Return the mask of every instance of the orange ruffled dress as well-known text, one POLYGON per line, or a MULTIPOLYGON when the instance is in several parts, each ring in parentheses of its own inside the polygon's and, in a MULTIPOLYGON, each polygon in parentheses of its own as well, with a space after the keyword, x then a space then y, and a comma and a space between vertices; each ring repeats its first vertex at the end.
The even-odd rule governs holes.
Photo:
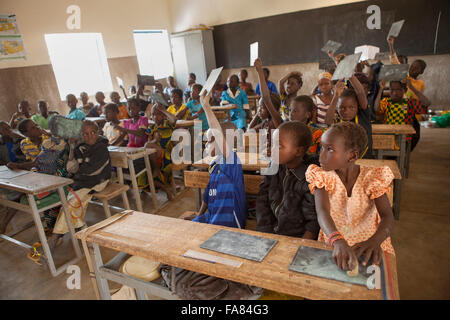
MULTIPOLYGON (((372 167, 360 166, 360 173, 354 185, 352 192, 351 197, 347 196, 346 188, 335 171, 325 171, 320 167, 316 165, 311 165, 306 172, 306 177, 311 192, 313 195, 316 188, 324 188, 328 192, 330 204, 330 214, 339 232, 343 235, 349 246, 369 239, 377 230, 380 220, 374 200, 389 192, 390 184, 395 177, 389 167, 374 168, 372 167)), ((395 254, 390 238, 387 238, 381 245, 382 250, 395 254)), ((328 243, 328 239, 321 229, 318 240, 328 243)))

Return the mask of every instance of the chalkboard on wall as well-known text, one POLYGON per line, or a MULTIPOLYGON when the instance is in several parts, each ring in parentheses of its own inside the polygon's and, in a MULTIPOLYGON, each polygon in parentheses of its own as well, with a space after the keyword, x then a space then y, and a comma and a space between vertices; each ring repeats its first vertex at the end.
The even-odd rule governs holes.
POLYGON ((329 39, 343 44, 337 53, 353 54, 355 47, 366 44, 379 47, 381 51, 388 51, 387 35, 393 22, 404 19, 406 20, 399 36, 396 40, 395 46, 398 53, 406 55, 422 55, 450 53, 450 38, 447 33, 450 28, 450 0, 380 0, 376 1, 368 1, 303 11, 215 26, 213 31, 215 51, 217 64, 226 68, 236 68, 248 66, 249 45, 254 42, 259 42, 259 54, 265 65, 272 65, 316 62, 327 56, 320 50, 329 39), (367 13, 367 8, 371 5, 378 5, 381 10, 381 29, 371 30, 367 28, 367 19, 372 15, 367 13), (437 39, 436 34, 439 14, 440 18, 437 39))

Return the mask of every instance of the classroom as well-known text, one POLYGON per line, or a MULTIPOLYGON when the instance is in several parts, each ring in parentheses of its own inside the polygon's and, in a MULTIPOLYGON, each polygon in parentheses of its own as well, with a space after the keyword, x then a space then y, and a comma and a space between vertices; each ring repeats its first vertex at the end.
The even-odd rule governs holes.
MULTIPOLYGON (((0 300, 251 300, 248 305, 220 305, 226 315, 275 315, 271 300, 285 300, 294 306, 302 300, 450 300, 450 182, 450 2, 441 0, 328 0, 230 1, 209 0, 1 0, 0 9, 0 300)), ((220 316, 219 305, 185 303, 167 311, 182 318, 186 315, 220 316)))

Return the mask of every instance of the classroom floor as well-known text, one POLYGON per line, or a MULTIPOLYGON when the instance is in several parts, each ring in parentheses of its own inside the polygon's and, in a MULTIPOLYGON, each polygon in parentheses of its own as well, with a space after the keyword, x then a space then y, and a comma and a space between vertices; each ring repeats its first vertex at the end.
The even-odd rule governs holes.
MULTIPOLYGON (((450 299, 450 252, 448 248, 450 244, 450 207, 450 129, 422 129, 422 139, 411 157, 409 178, 404 181, 402 193, 400 220, 396 222, 392 238, 397 257, 400 294, 401 299, 450 299)), ((95 294, 88 276, 88 270, 85 258, 78 263, 81 269, 81 290, 70 290, 65 286, 69 275, 64 273, 54 279, 44 267, 35 264, 26 258, 26 251, 8 242, 0 240, 0 299, 95 299, 95 294)), ((175 217, 188 210, 195 210, 194 194, 193 190, 183 190, 175 201, 169 202, 160 215, 175 217)), ((68 260, 74 252, 67 236, 62 245, 55 250, 56 263, 68 260)), ((90 225, 104 218, 102 206, 90 205, 86 222, 90 225)), ((32 227, 17 236, 18 240, 30 243, 37 241, 37 234, 32 227)), ((144 211, 153 212, 151 197, 143 194, 144 211)), ((14 225, 19 226, 30 218, 21 212, 14 219, 14 225)), ((101 250, 104 260, 111 258, 115 252, 109 250, 101 250)), ((160 203, 166 202, 166 196, 159 192, 157 196, 160 203)), ((130 205, 134 208, 134 197, 129 193, 130 205)), ((111 289, 118 289, 119 285, 110 282, 111 289)), ((112 205, 122 206, 118 201, 112 205)))

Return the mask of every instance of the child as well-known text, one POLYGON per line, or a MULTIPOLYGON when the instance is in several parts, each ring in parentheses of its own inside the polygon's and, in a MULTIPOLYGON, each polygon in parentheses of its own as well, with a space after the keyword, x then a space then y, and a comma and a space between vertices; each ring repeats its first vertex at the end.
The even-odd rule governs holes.
POLYGON ((185 106, 189 109, 191 116, 187 119, 190 120, 198 119, 202 121, 202 131, 205 131, 209 129, 209 127, 207 119, 201 104, 200 101, 200 93, 203 87, 199 84, 195 84, 192 86, 191 99, 185 106))
POLYGON ((314 198, 309 191, 305 178, 305 172, 310 164, 318 164, 317 156, 305 155, 312 142, 311 132, 305 124, 298 122, 286 122, 279 127, 275 134, 279 135, 279 159, 280 167, 277 173, 271 176, 265 176, 259 192, 256 204, 257 231, 311 239, 317 239, 319 228, 314 202, 314 198))
POLYGON ((292 99, 296 97, 298 92, 301 88, 303 84, 302 77, 302 73, 293 71, 288 74, 279 81, 280 96, 282 103, 282 116, 283 120, 288 120, 290 111, 290 106, 292 99), (286 84, 287 81, 287 86, 286 84))
MULTIPOLYGON (((102 191, 107 185, 111 176, 111 166, 108 148, 108 141, 106 138, 99 136, 99 129, 96 123, 85 120, 82 129, 82 136, 83 142, 75 147, 72 143, 70 149, 69 160, 66 166, 68 172, 74 174, 72 178, 75 181, 70 185, 71 189, 67 199, 69 204, 70 215, 75 228, 79 228, 85 225, 84 216, 93 193, 102 191)), ((57 218, 52 235, 49 239, 49 246, 52 251, 55 247, 57 242, 68 230, 63 211, 61 210, 57 218)))
MULTIPOLYGON (((345 89, 344 82, 340 81, 336 84, 336 88, 333 100, 327 112, 326 119, 327 126, 337 122, 351 121, 360 125, 365 129, 368 139, 368 144, 361 156, 369 159, 373 157, 372 150, 372 129, 370 111, 368 108, 367 103, 364 105, 360 105, 356 91, 353 89, 345 89), (336 105, 338 111, 338 115, 336 118, 336 105)), ((352 83, 359 86, 358 90, 364 92, 364 90, 356 77, 352 77, 352 83)))
POLYGON ((173 76, 168 76, 166 80, 167 86, 164 90, 163 93, 168 96, 171 97, 171 94, 174 89, 177 89, 177 87, 173 76))
POLYGON ((25 159, 20 149, 20 142, 23 138, 23 137, 15 133, 11 128, 8 123, 4 121, 0 121, 0 165, 5 165, 10 162, 17 162, 25 159))
MULTIPOLYGON (((258 102, 258 108, 256 114, 252 120, 249 125, 249 129, 253 129, 258 132, 261 129, 274 130, 277 126, 275 125, 269 110, 265 104, 263 98, 260 98, 258 102)), ((273 107, 277 110, 279 110, 281 106, 281 102, 280 97, 272 92, 270 92, 270 97, 273 107)), ((280 125, 282 122, 282 120, 279 120, 280 125)))
POLYGON ((221 105, 234 104, 238 108, 230 110, 231 121, 235 124, 238 129, 245 129, 247 125, 246 118, 246 114, 245 110, 249 109, 248 98, 246 94, 239 86, 239 79, 237 75, 231 75, 228 79, 227 83, 228 87, 228 90, 222 92, 221 105))
POLYGON ((113 103, 117 105, 118 109, 118 120, 128 119, 129 117, 127 110, 127 106, 126 103, 121 102, 119 93, 115 91, 114 91, 110 93, 110 98, 113 103))
POLYGON ((128 133, 128 147, 143 147, 148 140, 145 131, 148 127, 148 118, 144 116, 140 116, 140 112, 141 110, 138 99, 134 98, 128 99, 129 113, 131 118, 123 120, 123 127, 118 126, 114 127, 122 133, 128 133))
POLYGON ((106 122, 103 128, 103 134, 108 140, 110 145, 117 146, 121 146, 125 142, 125 138, 127 134, 126 132, 123 132, 115 127, 123 127, 123 125, 118 118, 119 113, 119 109, 117 105, 113 103, 110 103, 105 106, 104 110, 106 118, 106 122))
POLYGON ((70 109, 69 113, 66 116, 66 118, 71 119, 79 120, 83 120, 86 118, 86 114, 84 112, 77 108, 77 98, 72 94, 68 94, 66 97, 66 102, 70 109))
POLYGON ((171 92, 171 99, 172 105, 167 108, 167 112, 174 114, 178 120, 186 120, 190 115, 190 113, 188 107, 187 109, 185 104, 183 104, 183 93, 181 89, 173 89, 171 92))
POLYGON ((214 106, 216 106, 220 105, 223 91, 225 91, 228 89, 226 85, 221 83, 221 75, 219 75, 216 81, 212 90, 210 101, 210 104, 214 106))
POLYGON ((150 157, 153 172, 152 172, 155 183, 156 186, 160 188, 166 193, 169 200, 173 200, 173 195, 169 187, 172 177, 171 158, 171 154, 173 146, 171 139, 175 126, 177 120, 176 116, 170 113, 161 105, 157 103, 152 108, 151 116, 155 124, 150 124, 148 129, 145 131, 148 136, 148 141, 144 147, 157 149, 157 153, 152 154, 150 157))
POLYGON ((80 99, 82 103, 80 107, 78 108, 81 109, 86 115, 87 116, 90 112, 93 107, 94 109, 94 104, 90 102, 89 101, 89 97, 87 93, 85 92, 81 92, 80 95, 80 99))
MULTIPOLYGON (((208 96, 205 92, 201 99, 201 103, 206 114, 210 128, 217 134, 222 134, 223 144, 217 144, 218 150, 210 154, 214 156, 217 151, 217 157, 209 166, 210 179, 203 195, 203 201, 200 209, 193 221, 225 226, 232 227, 245 228, 245 224, 247 216, 247 207, 242 166, 237 155, 227 143, 225 137, 225 130, 235 128, 231 122, 224 123, 222 127, 211 109, 208 96)), ((213 136, 207 144, 207 149, 211 150, 212 144, 215 139, 213 136)), ((188 217, 185 219, 191 219, 194 217, 188 217)))
POLYGON ((99 91, 95 94, 95 98, 98 104, 93 108, 91 110, 88 115, 88 117, 99 117, 103 114, 104 110, 103 109, 106 104, 105 100, 105 96, 103 92, 99 91))
POLYGON ((343 122, 333 125, 322 137, 322 147, 320 155, 320 167, 311 164, 306 173, 306 177, 311 192, 315 197, 315 202, 319 225, 321 229, 318 240, 330 243, 333 247, 333 257, 337 265, 344 270, 353 270, 357 265, 359 258, 364 255, 362 264, 367 265, 371 258, 373 264, 379 264, 383 250, 395 255, 389 236, 393 230, 394 218, 388 197, 389 187, 394 177, 389 167, 376 168, 360 166, 355 163, 361 156, 368 142, 366 131, 359 125, 352 122, 343 122))
MULTIPOLYGON (((42 129, 35 123, 30 119, 23 119, 19 124, 18 129, 26 138, 20 142, 20 148, 27 161, 33 162, 40 153, 41 151, 41 147, 44 141, 49 138, 49 134, 42 129)), ((32 167, 31 163, 27 168, 21 168, 23 169, 30 170, 32 167)))
POLYGON ((254 93, 254 91, 251 83, 250 82, 246 82, 247 76, 248 78, 248 73, 246 69, 242 69, 239 74, 239 80, 240 78, 239 86, 245 91, 247 95, 253 95, 254 93))
POLYGON ((191 88, 196 82, 196 75, 193 73, 191 73, 189 74, 188 85, 184 93, 184 99, 185 103, 189 102, 191 98, 191 88))
POLYGON ((39 127, 43 129, 48 130, 48 123, 49 119, 48 108, 46 101, 40 100, 37 105, 38 109, 38 113, 32 116, 31 118, 39 127))
POLYGON ((320 93, 313 96, 312 98, 314 102, 317 107, 317 113, 312 121, 322 125, 326 123, 325 119, 326 117, 327 111, 330 105, 333 98, 333 84, 331 80, 332 76, 329 72, 324 72, 319 75, 318 80, 318 88, 320 93))
MULTIPOLYGON (((264 71, 264 75, 265 81, 270 91, 276 93, 274 94, 278 94, 278 92, 276 86, 273 82, 268 80, 269 79, 270 71, 268 68, 264 68, 263 71, 264 71)), ((258 84, 255 91, 257 95, 261 96, 260 84, 258 84)))
POLYGON ((16 129, 18 125, 19 122, 25 119, 30 119, 31 115, 29 109, 29 105, 28 101, 24 100, 18 104, 18 112, 15 112, 12 116, 10 120, 9 124, 12 129, 16 129))

